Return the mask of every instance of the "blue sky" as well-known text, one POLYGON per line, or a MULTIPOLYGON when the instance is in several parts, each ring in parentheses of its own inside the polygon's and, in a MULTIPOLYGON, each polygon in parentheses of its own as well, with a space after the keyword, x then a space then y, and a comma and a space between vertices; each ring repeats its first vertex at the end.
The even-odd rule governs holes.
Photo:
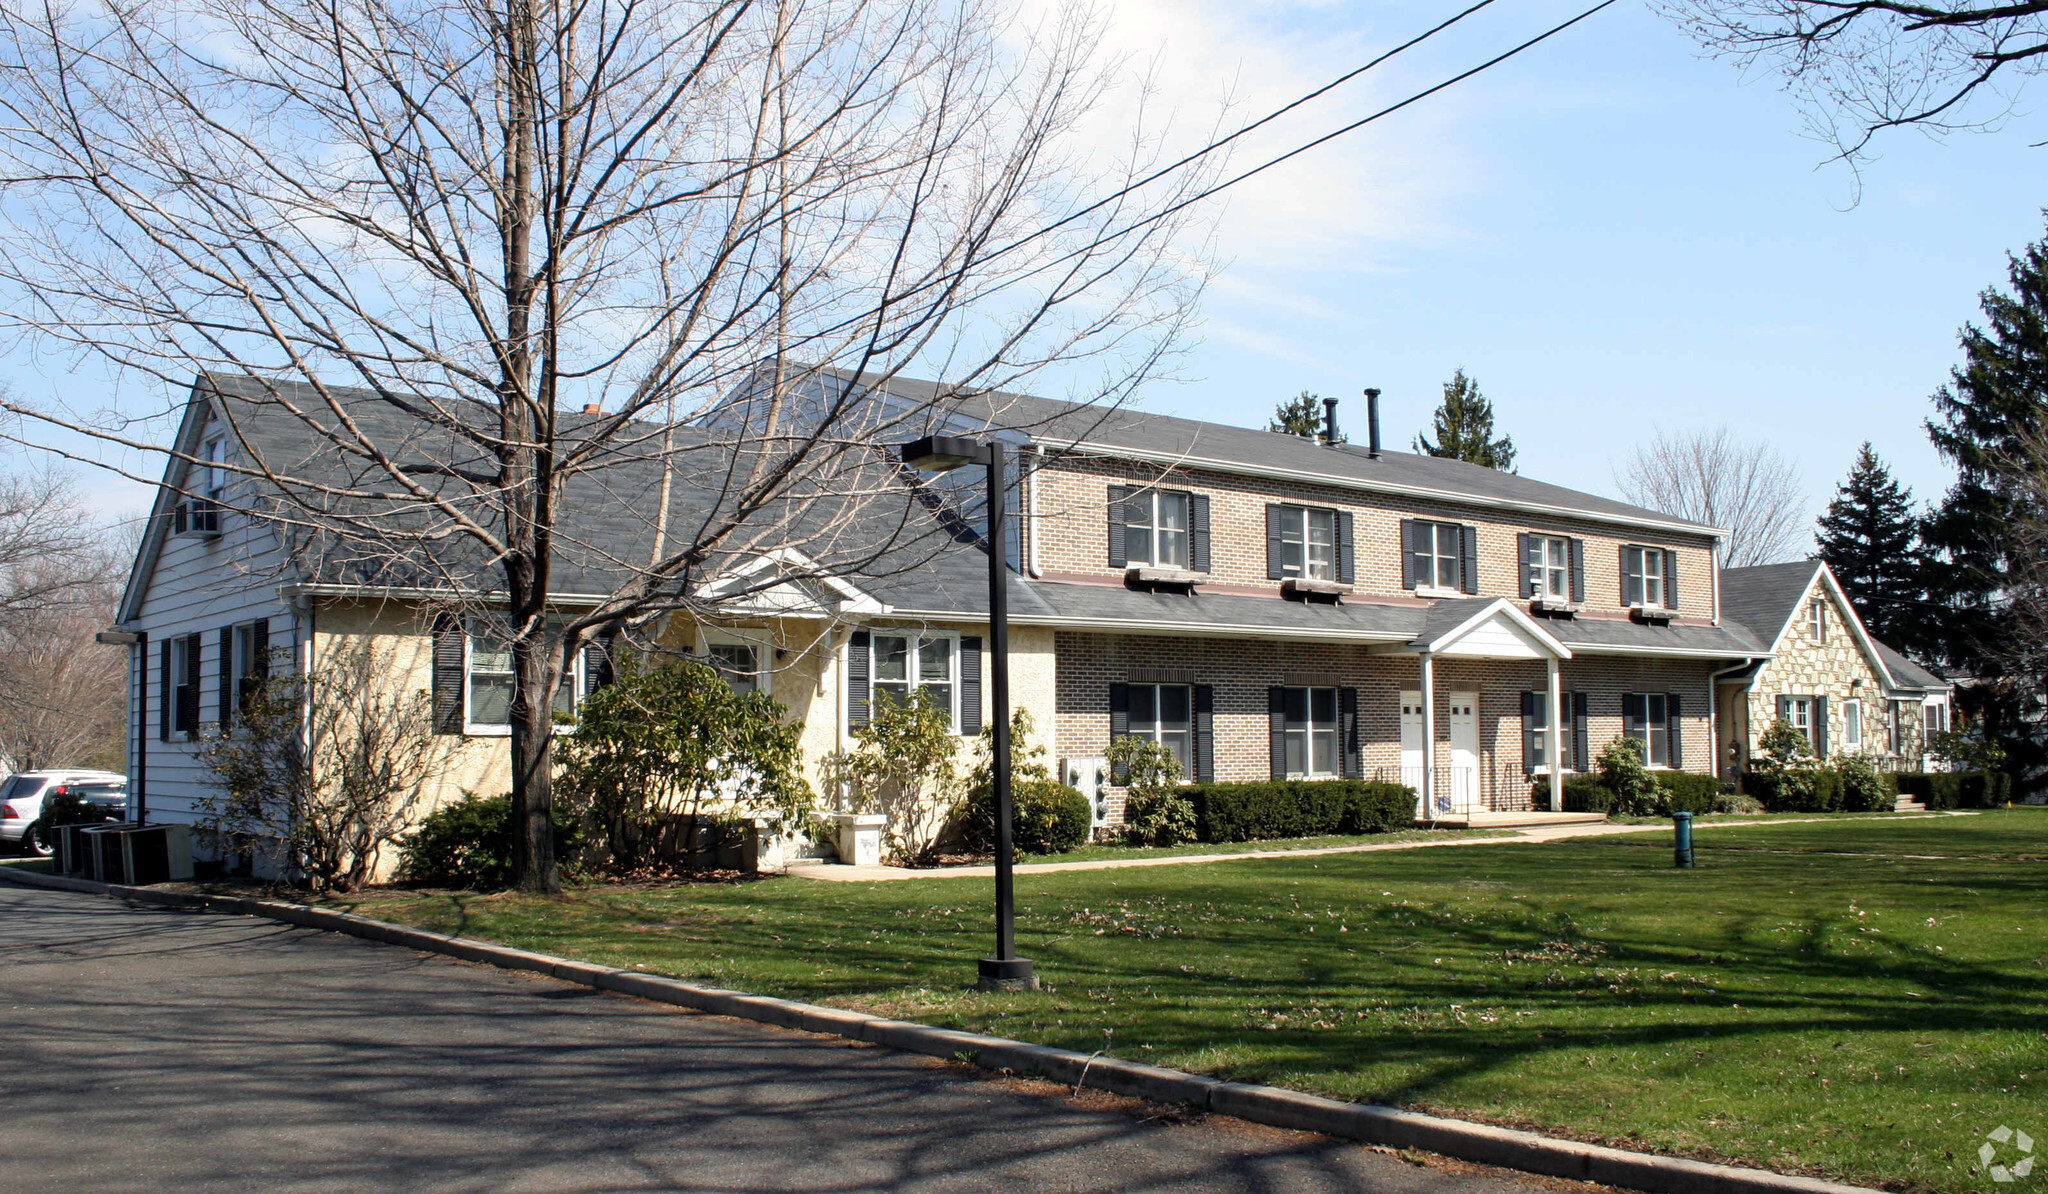
MULTIPOLYGON (((2042 235, 2048 164, 2040 123, 2020 114, 2005 131, 1932 140, 1911 131, 1887 136, 1857 181, 1810 139, 1777 83, 1701 57, 1675 26, 1630 0, 1498 69, 1238 187, 1214 214, 1213 253, 1221 268, 1203 302, 1196 344, 1140 402, 1147 409, 1245 424, 1261 424, 1274 403, 1306 388, 1344 399, 1347 428, 1362 438, 1363 386, 1383 388, 1388 441, 1402 447, 1423 426, 1455 366, 1476 376, 1517 445, 1524 474, 1597 492, 1613 492, 1611 463, 1654 431, 1726 424, 1746 438, 1767 438, 1800 466, 1815 514, 1867 437, 1923 500, 1938 495, 1949 478, 1920 429, 1929 396, 1956 358, 1956 329, 1976 314, 1976 292, 2003 277, 2004 253, 2042 235)), ((1224 0, 1120 0, 1109 11, 1108 49, 1147 74, 1184 138, 1207 130, 1226 96, 1251 115, 1295 97, 1449 14, 1450 4, 1224 0)), ((1316 103, 1243 149, 1239 166, 1335 127, 1502 50, 1578 9, 1559 0, 1503 0, 1453 33, 1316 103)), ((110 381, 96 365, 70 377, 66 362, 14 355, 0 365, 22 394, 105 390, 110 381)), ((96 479, 91 496, 109 513, 139 510, 143 487, 96 479)), ((1112 96, 1098 133, 1113 146, 1130 109, 1131 92, 1112 96)))
MULTIPOLYGON (((1923 500, 1938 495, 1950 478, 1920 428, 1983 286, 2003 279, 2006 252, 2042 235, 2048 163, 2038 123, 2019 114, 2006 130, 1933 140, 1912 131, 1889 135, 1857 180, 1810 139, 1776 80, 1703 58, 1675 26, 1638 3, 1613 8, 1523 56, 1326 150, 1287 164, 1232 198, 1216 229, 1222 271, 1204 301, 1200 342, 1180 364, 1181 382, 1151 389, 1145 408, 1246 424, 1301 388, 1343 398, 1353 438, 1362 438, 1363 386, 1382 387, 1387 439, 1401 447, 1424 425, 1454 367, 1475 375, 1520 451, 1520 472, 1575 487, 1613 492, 1611 464, 1654 431, 1728 423, 1742 437, 1767 438, 1799 465, 1816 515, 1866 437, 1923 500)), ((1125 0, 1112 35, 1134 54, 1156 43, 1166 90, 1193 108, 1230 86, 1249 110, 1261 111, 1449 14, 1448 4, 1228 4, 1125 0)), ((1581 6, 1512 0, 1475 17, 1467 30, 1335 94, 1270 142, 1334 127, 1522 40, 1581 6)))

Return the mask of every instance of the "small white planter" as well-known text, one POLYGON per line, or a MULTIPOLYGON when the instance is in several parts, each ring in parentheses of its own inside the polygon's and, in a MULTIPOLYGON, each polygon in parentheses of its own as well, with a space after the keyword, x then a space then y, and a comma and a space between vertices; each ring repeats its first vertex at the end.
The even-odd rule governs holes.
POLYGON ((836 843, 840 862, 851 865, 876 866, 881 864, 881 837, 887 818, 881 814, 838 813, 834 817, 837 829, 836 843))

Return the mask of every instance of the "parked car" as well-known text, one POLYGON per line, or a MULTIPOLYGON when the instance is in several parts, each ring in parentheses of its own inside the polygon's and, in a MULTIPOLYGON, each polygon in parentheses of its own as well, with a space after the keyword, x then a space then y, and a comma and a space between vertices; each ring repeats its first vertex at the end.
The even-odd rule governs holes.
POLYGON ((51 854, 54 846, 41 821, 46 799, 64 791, 80 797, 99 809, 110 820, 120 820, 125 814, 127 798, 125 777, 117 773, 89 770, 47 770, 18 773, 0 785, 0 847, 43 856, 51 854))

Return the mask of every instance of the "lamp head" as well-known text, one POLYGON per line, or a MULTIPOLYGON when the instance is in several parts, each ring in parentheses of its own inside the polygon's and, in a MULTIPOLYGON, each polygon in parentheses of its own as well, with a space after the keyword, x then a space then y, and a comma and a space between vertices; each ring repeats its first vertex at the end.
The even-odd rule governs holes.
POLYGON ((986 459, 986 449, 978 442, 969 438, 934 435, 903 445, 900 449, 900 459, 906 466, 923 471, 947 471, 964 465, 981 462, 986 459))

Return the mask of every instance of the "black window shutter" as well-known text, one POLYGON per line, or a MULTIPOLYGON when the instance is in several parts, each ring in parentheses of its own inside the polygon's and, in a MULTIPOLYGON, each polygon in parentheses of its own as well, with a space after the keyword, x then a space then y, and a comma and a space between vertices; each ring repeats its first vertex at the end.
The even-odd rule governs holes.
POLYGON ((1352 686, 1339 689, 1339 742, 1343 778, 1355 780, 1362 779, 1362 747, 1360 739, 1358 690, 1352 686))
POLYGON ((464 717, 463 700, 465 649, 465 637, 457 618, 452 613, 435 614, 432 630, 432 700, 436 733, 456 736, 462 733, 464 717))
POLYGON ((160 643, 159 738, 163 741, 169 740, 173 716, 172 641, 164 638, 160 643))
POLYGON ((1589 711, 1590 697, 1585 693, 1572 693, 1571 698, 1573 726, 1572 753, 1570 764, 1573 769, 1583 772, 1591 771, 1588 736, 1589 711))
POLYGON ((1125 514, 1126 486, 1110 486, 1108 490, 1107 506, 1108 546, 1108 562, 1110 567, 1121 568, 1127 565, 1127 556, 1125 542, 1125 514))
POLYGON ((1287 779, 1285 755, 1285 688, 1275 686, 1269 688, 1269 727, 1270 777, 1275 780, 1287 779))
POLYGON ((1412 590, 1417 589, 1420 566, 1417 549, 1417 529, 1420 524, 1414 520, 1401 520, 1400 525, 1400 546, 1402 562, 1402 584, 1405 589, 1412 590))
POLYGON ((1354 584, 1355 572, 1354 515, 1344 510, 1336 513, 1336 542, 1338 577, 1339 584, 1354 584))
POLYGON ((1129 726, 1129 685, 1124 683, 1110 683, 1109 691, 1110 736, 1112 740, 1126 736, 1130 733, 1129 726))
POLYGON ((847 664, 847 703, 849 727, 868 725, 870 715, 870 631, 856 631, 849 636, 847 664))
POLYGON ((1476 594, 1480 591, 1478 567, 1478 531, 1476 526, 1461 526, 1462 556, 1460 572, 1462 591, 1468 594, 1476 594))
POLYGON ((1776 719, 1791 722, 1791 696, 1781 694, 1776 699, 1776 719))
POLYGON ((1569 542, 1570 584, 1570 601, 1582 603, 1585 599, 1585 581, 1583 551, 1583 540, 1573 537, 1569 542))
MULTIPOLYGON (((1521 705, 1524 774, 1533 773, 1536 767, 1544 761, 1534 745, 1537 731, 1537 713, 1539 694, 1524 690, 1521 695, 1521 705)), ((1530 536, 1524 535, 1522 539, 1527 540, 1530 536)))
POLYGON ((1643 601, 1643 577, 1640 570, 1641 550, 1624 547, 1620 548, 1621 602, 1624 606, 1638 605, 1643 601))
POLYGON ((1197 685, 1193 687, 1194 710, 1194 748, 1195 778, 1197 782, 1210 783, 1215 781, 1214 762, 1214 687, 1209 685, 1197 685))
POLYGON ((1189 527, 1190 569, 1196 572, 1209 572, 1211 568, 1210 499, 1204 495, 1194 494, 1189 497, 1190 510, 1189 527))
POLYGON ((1663 603, 1665 608, 1675 610, 1679 608, 1678 589, 1678 574, 1677 570, 1678 554, 1675 550, 1666 550, 1664 554, 1665 599, 1663 603))
POLYGON ((1682 727, 1680 694, 1670 692, 1667 696, 1667 712, 1669 743, 1668 750, 1670 767, 1674 769, 1682 769, 1682 727))
POLYGON ((196 736, 200 713, 200 683, 203 635, 196 632, 185 636, 185 665, 177 702, 178 729, 196 736))
POLYGON ((618 636, 615 632, 600 635, 585 646, 582 653, 584 669, 584 696, 588 696, 613 682, 615 678, 613 658, 618 636))
POLYGON ((960 733, 965 734, 977 734, 981 732, 983 721, 981 705, 982 683, 982 639, 978 636, 962 636, 959 640, 960 701, 960 733))
POLYGON ((1540 577, 1536 556, 1535 537, 1528 533, 1521 533, 1517 535, 1518 557, 1521 567, 1521 597, 1532 597, 1541 594, 1540 577))
POLYGON ((1282 525, 1284 506, 1269 503, 1266 507, 1266 558, 1268 579, 1278 580, 1283 578, 1282 525))
POLYGON ((1828 737, 1827 697, 1816 695, 1813 699, 1813 742, 1816 755, 1823 760, 1828 756, 1828 737))
POLYGON ((1643 694, 1624 694, 1622 699, 1625 736, 1636 739, 1645 746, 1645 761, 1648 762, 1647 699, 1643 694))
POLYGON ((223 730, 232 722, 234 707, 233 627, 224 627, 219 630, 218 639, 220 649, 219 656, 218 718, 223 730))
POLYGON ((254 622, 252 629, 252 657, 249 663, 249 674, 259 681, 267 679, 270 673, 270 653, 268 620, 264 619, 254 622))

